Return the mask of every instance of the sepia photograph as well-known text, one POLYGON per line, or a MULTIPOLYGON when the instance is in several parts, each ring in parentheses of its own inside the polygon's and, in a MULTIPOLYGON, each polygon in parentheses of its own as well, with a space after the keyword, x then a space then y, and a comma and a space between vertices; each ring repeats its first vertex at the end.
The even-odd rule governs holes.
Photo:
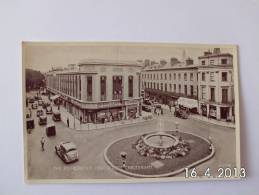
POLYGON ((88 183, 103 182, 108 183, 207 180, 222 180, 239 179, 246 176, 245 169, 241 167, 240 158, 240 141, 238 50, 236 45, 203 44, 145 43, 101 42, 22 42, 23 94, 23 110, 24 160, 25 182, 56 183, 88 183))

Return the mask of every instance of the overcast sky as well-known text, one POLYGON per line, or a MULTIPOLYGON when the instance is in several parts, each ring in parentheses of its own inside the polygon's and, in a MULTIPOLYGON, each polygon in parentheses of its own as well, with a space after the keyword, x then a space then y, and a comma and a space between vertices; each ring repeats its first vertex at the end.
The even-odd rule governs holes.
MULTIPOLYGON (((159 61, 162 59, 169 61, 171 57, 177 57, 180 61, 183 57, 183 53, 185 53, 186 57, 190 57, 193 58, 195 63, 197 63, 197 57, 203 55, 203 52, 207 50, 213 50, 214 46, 201 45, 197 46, 191 45, 173 45, 165 44, 161 45, 157 44, 124 44, 118 43, 116 44, 108 43, 43 43, 26 43, 23 52, 25 51, 24 56, 24 64, 26 68, 30 68, 35 70, 39 70, 45 72, 49 70, 53 67, 64 67, 70 64, 74 64, 78 63, 81 59, 98 59, 121 60, 125 60, 134 61, 138 60, 149 59, 159 61)), ((233 50, 231 46, 227 46, 221 47, 221 52, 233 53, 233 50)))

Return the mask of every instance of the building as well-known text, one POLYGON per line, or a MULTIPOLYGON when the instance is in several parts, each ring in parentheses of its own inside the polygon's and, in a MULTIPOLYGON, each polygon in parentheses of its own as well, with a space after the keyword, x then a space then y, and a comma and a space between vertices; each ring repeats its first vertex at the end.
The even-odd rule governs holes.
POLYGON ((190 58, 185 59, 182 63, 175 58, 171 58, 170 63, 162 67, 150 67, 145 68, 141 75, 142 79, 142 89, 145 90, 145 96, 158 101, 163 104, 173 104, 177 103, 180 97, 196 100, 195 107, 190 109, 195 112, 207 117, 219 120, 229 120, 234 121, 234 95, 233 72, 233 56, 228 53, 221 53, 220 48, 215 48, 213 52, 207 51, 201 56, 198 57, 198 63, 194 65, 194 60, 190 58))
POLYGON ((140 75, 141 66, 134 62, 129 62, 101 60, 88 60, 80 61, 77 65, 70 65, 62 70, 55 70, 51 71, 46 74, 46 86, 48 91, 55 95, 59 95, 61 100, 62 104, 68 112, 72 114, 83 123, 102 123, 106 121, 114 121, 137 118, 141 115, 140 75))

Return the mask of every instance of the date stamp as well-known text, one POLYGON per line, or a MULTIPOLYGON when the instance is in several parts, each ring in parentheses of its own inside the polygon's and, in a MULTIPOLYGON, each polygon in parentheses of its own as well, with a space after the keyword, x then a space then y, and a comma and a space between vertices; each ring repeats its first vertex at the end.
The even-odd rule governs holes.
POLYGON ((208 168, 204 170, 198 170, 195 168, 185 168, 185 178, 198 178, 202 177, 211 178, 245 178, 246 176, 246 169, 244 168, 239 168, 241 169, 236 168, 222 167, 217 168, 219 169, 214 169, 208 168))

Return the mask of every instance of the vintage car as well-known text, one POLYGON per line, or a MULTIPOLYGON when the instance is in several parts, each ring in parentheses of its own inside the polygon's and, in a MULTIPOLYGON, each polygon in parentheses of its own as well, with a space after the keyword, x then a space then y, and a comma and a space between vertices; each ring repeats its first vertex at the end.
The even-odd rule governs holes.
POLYGON ((45 110, 49 105, 50 107, 50 103, 48 102, 43 102, 42 106, 45 110))
POLYGON ((42 116, 44 113, 42 109, 38 109, 36 113, 37 117, 42 116))
POLYGON ((38 100, 38 105, 41 106, 44 104, 43 100, 38 100))
POLYGON ((150 105, 144 105, 143 103, 142 108, 142 110, 147 112, 151 112, 152 110, 150 105))
POLYGON ((61 143, 55 146, 55 150, 57 155, 63 160, 63 162, 67 163, 71 163, 79 160, 78 152, 76 146, 73 142, 61 142, 61 143))
POLYGON ((43 115, 41 115, 40 117, 39 115, 38 124, 41 125, 46 125, 47 123, 47 116, 43 115))
POLYGON ((29 97, 28 100, 29 103, 34 103, 34 98, 33 97, 29 97))
POLYGON ((52 114, 52 108, 53 107, 50 106, 46 107, 46 114, 52 114))
POLYGON ((174 116, 184 119, 187 119, 189 117, 189 113, 188 110, 181 108, 176 107, 175 109, 174 116))
POLYGON ((55 136, 56 134, 56 128, 54 124, 48 124, 46 128, 46 134, 48 137, 51 136, 55 136))
POLYGON ((35 101, 34 104, 33 102, 31 106, 32 108, 33 109, 37 109, 38 107, 38 105, 35 101))
POLYGON ((60 112, 56 111, 54 111, 52 117, 53 121, 61 121, 61 116, 60 112))
POLYGON ((28 133, 31 133, 31 130, 34 129, 35 125, 34 124, 34 119, 30 118, 29 117, 26 121, 26 126, 28 133))

